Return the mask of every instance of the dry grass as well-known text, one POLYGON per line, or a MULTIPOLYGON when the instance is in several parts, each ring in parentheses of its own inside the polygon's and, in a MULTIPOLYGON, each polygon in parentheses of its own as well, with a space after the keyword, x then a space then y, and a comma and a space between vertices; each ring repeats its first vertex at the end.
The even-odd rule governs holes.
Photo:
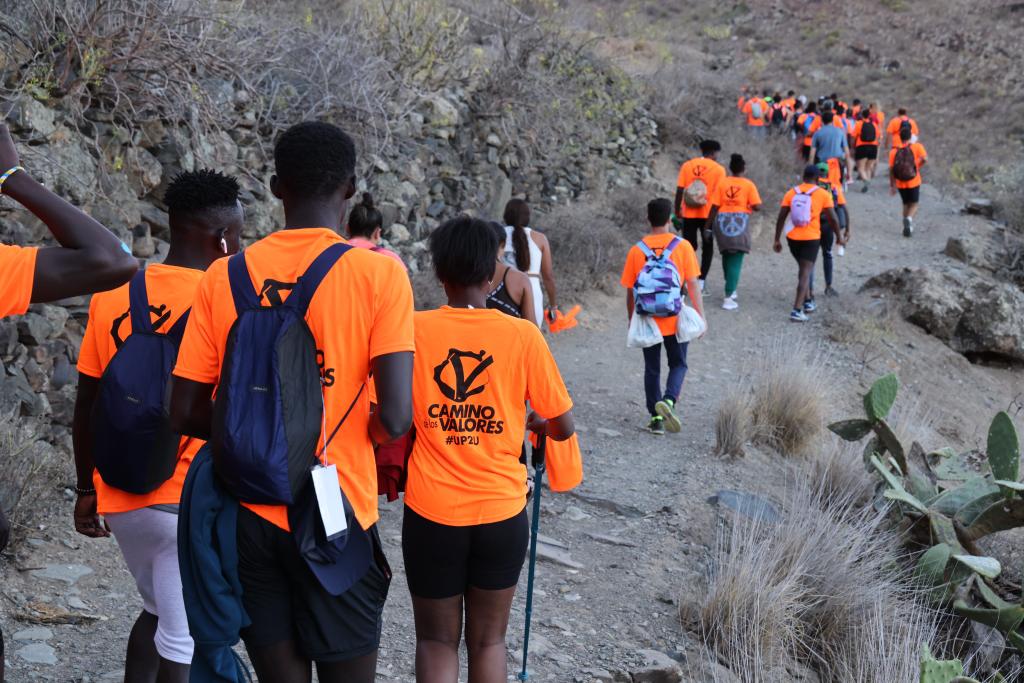
POLYGON ((911 592, 909 575, 902 569, 899 539, 887 530, 884 513, 857 504, 848 496, 825 495, 806 482, 792 488, 780 522, 773 524, 737 517, 730 530, 721 536, 703 596, 695 607, 701 634, 705 641, 743 682, 791 680, 785 668, 796 660, 816 670, 821 679, 841 683, 882 683, 916 680, 919 644, 932 641, 935 618, 922 597, 911 592))
POLYGON ((55 463, 53 448, 39 439, 34 422, 17 416, 0 418, 0 505, 14 526, 30 523, 33 514, 46 513, 38 504, 26 505, 22 503, 37 503, 44 488, 53 473, 49 470, 55 463))
POLYGON ((754 425, 753 420, 752 399, 749 393, 744 391, 734 391, 726 396, 719 405, 715 420, 715 453, 719 455, 737 457, 745 455, 745 447, 753 433, 754 425))
POLYGON ((756 442, 775 449, 785 456, 806 455, 823 433, 827 403, 823 379, 824 366, 819 357, 821 350, 798 346, 786 348, 780 347, 767 355, 752 384, 753 438, 756 442))
POLYGON ((861 446, 833 439, 831 445, 810 460, 808 472, 812 491, 823 500, 831 501, 848 502, 855 505, 866 505, 871 501, 877 480, 868 472, 863 463, 861 446))

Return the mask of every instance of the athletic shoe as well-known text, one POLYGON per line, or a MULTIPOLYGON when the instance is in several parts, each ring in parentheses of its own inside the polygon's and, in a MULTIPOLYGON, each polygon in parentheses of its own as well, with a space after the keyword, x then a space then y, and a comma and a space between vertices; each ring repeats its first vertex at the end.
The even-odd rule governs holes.
POLYGON ((861 192, 866 194, 869 190, 869 182, 865 181, 862 187, 861 192))
POLYGON ((674 401, 668 397, 655 404, 655 409, 659 417, 663 419, 664 428, 671 433, 679 433, 681 430, 681 422, 674 411, 674 401))
POLYGON ((705 289, 705 280, 701 279, 699 279, 699 287, 702 294, 704 293, 705 289))
POLYGON ((912 237, 913 233, 913 228, 912 219, 906 216, 903 220, 903 236, 907 238, 912 237))
POLYGON ((738 309, 738 304, 734 297, 728 297, 723 300, 722 307, 725 310, 734 310, 738 309))
POLYGON ((815 311, 817 307, 814 298, 805 301, 803 305, 803 313, 811 313, 815 311))
POLYGON ((827 286, 824 293, 826 297, 834 297, 838 296, 838 292, 831 286, 827 286))
POLYGON ((790 320, 794 322, 805 322, 809 321, 809 318, 804 312, 797 309, 793 309, 790 314, 790 320))
POLYGON ((657 416, 653 416, 647 426, 647 430, 652 434, 657 435, 665 435, 665 430, 664 419, 659 415, 657 416))

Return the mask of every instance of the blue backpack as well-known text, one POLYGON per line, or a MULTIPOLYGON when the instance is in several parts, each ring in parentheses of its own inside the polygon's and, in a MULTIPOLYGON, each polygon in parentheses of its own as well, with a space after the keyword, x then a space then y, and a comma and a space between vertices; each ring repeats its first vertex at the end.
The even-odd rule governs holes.
POLYGON ((675 237, 658 255, 643 241, 638 242, 637 246, 646 257, 646 261, 637 278, 634 288, 634 306, 637 313, 661 318, 678 315, 682 308, 682 279, 676 264, 670 259, 672 251, 681 243, 681 238, 675 237))
POLYGON ((144 494, 153 491, 172 476, 177 465, 181 436, 171 429, 166 404, 170 376, 176 361, 182 337, 191 309, 182 314, 166 334, 156 333, 152 324, 144 270, 131 279, 129 286, 129 309, 132 332, 112 357, 100 379, 98 393, 91 415, 94 463, 105 484, 133 494, 144 494))
POLYGON ((228 334, 221 376, 216 395, 211 437, 216 474, 229 492, 241 501, 259 504, 291 505, 311 479, 309 473, 315 462, 324 419, 324 397, 316 342, 305 320, 310 301, 329 270, 352 246, 340 243, 326 248, 300 277, 285 302, 263 307, 249 276, 243 251, 231 257, 228 263, 229 282, 238 317, 228 334))

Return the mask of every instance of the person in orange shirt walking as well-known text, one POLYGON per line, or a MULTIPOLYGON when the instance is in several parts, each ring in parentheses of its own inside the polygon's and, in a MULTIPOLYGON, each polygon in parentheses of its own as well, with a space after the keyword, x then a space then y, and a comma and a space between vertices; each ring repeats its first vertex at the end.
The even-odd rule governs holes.
POLYGON ((413 301, 410 280, 397 260, 348 245, 339 234, 348 203, 355 192, 355 142, 336 125, 306 121, 289 128, 276 140, 271 191, 284 205, 285 226, 232 257, 215 262, 200 281, 174 372, 170 411, 172 427, 180 433, 213 442, 214 464, 229 462, 235 469, 216 468, 226 493, 237 499, 237 569, 243 608, 251 623, 240 633, 260 682, 309 683, 314 661, 321 683, 374 683, 383 612, 391 576, 377 530, 378 494, 374 448, 399 438, 410 429, 413 355, 413 301), (239 338, 259 342, 252 332, 293 315, 299 319, 281 336, 265 340, 276 348, 296 348, 308 354, 301 358, 288 356, 284 370, 267 367, 269 353, 240 346, 239 338), (306 442, 313 446, 305 462, 281 463, 281 450, 260 450, 268 439, 265 433, 298 432, 296 447, 306 442), (261 397, 274 392, 279 400, 298 392, 303 402, 271 413, 270 423, 247 421, 257 407, 262 415, 269 410, 261 397), (275 473, 289 465, 273 497, 254 493, 260 474, 272 465, 275 473), (245 376, 248 366, 234 362, 236 356, 261 362, 258 371, 274 374, 260 384, 237 386, 235 376, 245 376), (347 543, 342 551, 322 536, 328 520, 347 543), (378 408, 371 413, 366 380, 373 373, 378 408), (291 505, 265 502, 282 500, 289 487, 295 491, 291 505), (298 280, 304 273, 320 283, 309 288, 298 280), (254 451, 237 452, 235 437, 254 451), (249 479, 238 480, 242 466, 249 479), (298 295, 299 309, 289 302, 298 295))
POLYGON ((714 258, 713 232, 705 229, 708 216, 711 210, 709 198, 713 196, 718 185, 726 174, 724 167, 716 161, 721 148, 720 142, 713 140, 703 140, 700 144, 701 156, 688 160, 681 166, 677 180, 677 187, 674 205, 676 216, 682 216, 682 234, 696 253, 698 246, 698 237, 700 237, 701 264, 699 281, 702 292, 714 258))
MULTIPOLYGON (((131 481, 131 493, 103 479, 111 476, 136 479, 119 471, 118 461, 127 458, 155 457, 154 453, 114 453, 95 430, 103 429, 105 401, 100 399, 102 382, 118 381, 106 375, 107 367, 136 331, 132 322, 144 315, 155 333, 179 339, 202 274, 214 260, 237 251, 244 218, 236 179, 211 171, 199 171, 175 176, 165 194, 171 233, 170 249, 164 262, 150 265, 127 285, 93 296, 78 362, 79 382, 74 417, 74 451, 78 478, 74 516, 75 530, 88 537, 103 538, 113 533, 144 604, 128 640, 125 668, 127 680, 154 680, 187 683, 193 650, 183 599, 177 552, 177 510, 188 466, 204 441, 180 437, 175 466, 161 482, 131 481)), ((159 356, 146 359, 158 363, 159 356)))
POLYGON ((881 129, 873 120, 869 110, 864 110, 854 128, 853 134, 854 156, 858 174, 863 183, 861 192, 866 193, 877 169, 878 155, 881 137, 881 129))
POLYGON ((746 118, 747 129, 752 132, 756 137, 763 137, 766 133, 766 119, 769 113, 769 106, 765 99, 755 93, 743 105, 742 111, 746 118))
POLYGON ((927 153, 922 143, 912 142, 914 135, 910 121, 904 121, 898 133, 900 143, 889 152, 890 195, 899 193, 903 206, 903 236, 909 238, 913 235, 913 221, 919 207, 920 199, 920 189, 922 184, 921 169, 927 162, 927 153))
POLYGON ((917 122, 909 116, 906 108, 899 108, 896 117, 889 121, 885 128, 889 150, 901 144, 901 138, 900 131, 903 124, 906 123, 910 125, 912 136, 910 142, 916 143, 919 135, 919 131, 917 122))
MULTIPOLYGON (((666 199, 656 199, 649 202, 647 209, 651 232, 628 251, 620 282, 626 290, 627 320, 631 322, 639 303, 634 292, 640 276, 647 265, 668 256, 668 267, 675 269, 674 281, 679 284, 664 283, 666 296, 681 302, 684 288, 698 314, 705 319, 701 289, 698 283, 699 271, 696 256, 689 242, 679 239, 671 230, 671 203, 666 199)), ((645 365, 644 380, 646 405, 650 418, 647 430, 656 435, 663 435, 666 429, 674 433, 681 431, 681 423, 675 411, 687 370, 686 359, 688 344, 677 342, 678 313, 654 318, 664 342, 643 349, 645 365), (669 370, 665 390, 660 389, 661 347, 664 346, 669 370)))
POLYGON ((789 319, 794 322, 805 322, 809 320, 807 314, 816 310, 816 305, 810 297, 810 280, 820 248, 822 221, 827 219, 836 236, 836 243, 841 246, 846 244, 840 229, 831 193, 818 186, 820 172, 817 166, 809 165, 804 170, 801 184, 789 190, 783 198, 777 219, 773 248, 776 253, 782 253, 781 237, 785 231, 790 251, 798 265, 798 281, 793 308, 789 319))
MULTIPOLYGON (((39 248, 0 244, 0 317, 25 314, 32 303, 48 302, 117 287, 130 279, 139 266, 128 248, 102 225, 34 180, 21 165, 19 155, 6 125, 0 124, 0 194, 9 197, 23 206, 45 224, 60 247, 39 248)), ((10 530, 9 522, 0 506, 0 552, 6 547, 10 530)), ((0 681, 4 680, 4 656, 3 637, 0 631, 0 681)))
POLYGON ((752 237, 749 225, 751 214, 761 209, 762 201, 755 183, 744 177, 747 163, 740 154, 732 154, 729 166, 730 175, 720 182, 711 200, 712 209, 708 219, 707 229, 713 229, 721 254, 725 284, 725 297, 721 308, 727 310, 738 309, 737 292, 744 257, 751 251, 752 237))
POLYGON ((505 681, 507 677, 506 633, 511 606, 528 545, 526 466, 519 460, 526 428, 553 441, 565 441, 574 435, 572 403, 551 352, 535 324, 486 307, 499 242, 486 222, 465 216, 448 221, 430 234, 430 246, 435 272, 446 292, 449 305, 416 314, 413 401, 415 441, 409 464, 402 533, 402 548, 415 619, 416 643, 415 680, 431 683, 456 683, 459 679, 459 647, 465 629, 470 681, 505 681), (527 416, 527 400, 533 411, 527 416))

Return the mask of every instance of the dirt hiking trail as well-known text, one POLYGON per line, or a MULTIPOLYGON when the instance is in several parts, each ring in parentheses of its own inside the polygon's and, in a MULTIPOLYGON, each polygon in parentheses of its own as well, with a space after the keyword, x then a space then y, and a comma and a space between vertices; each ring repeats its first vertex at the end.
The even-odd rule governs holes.
MULTIPOLYGON (((727 506, 708 502, 721 490, 778 502, 786 481, 802 463, 752 448, 744 459, 724 459, 714 455, 714 416, 719 400, 772 350, 820 356, 827 370, 822 377, 832 400, 829 417, 845 417, 857 411, 860 389, 881 373, 898 369, 903 386, 900 402, 915 405, 946 444, 971 446, 980 442, 991 415, 1011 401, 1020 371, 972 365, 941 343, 886 312, 889 302, 858 291, 869 277, 900 266, 954 267, 942 253, 948 238, 985 219, 964 216, 932 186, 925 186, 913 240, 900 236, 899 198, 890 197, 884 176, 864 195, 854 186, 848 196, 854 236, 844 257, 835 258, 837 298, 818 297, 820 309, 802 326, 788 320, 797 270, 789 254, 771 253, 771 233, 780 196, 762 187, 765 210, 755 222, 755 249, 744 264, 737 311, 722 311, 722 269, 717 254, 705 297, 710 329, 705 338, 690 345, 688 372, 678 410, 685 424, 681 434, 658 437, 645 433, 641 353, 625 349, 625 315, 623 297, 595 293, 584 305, 580 327, 549 339, 576 405, 576 417, 585 459, 585 481, 576 492, 558 495, 543 491, 541 526, 543 559, 538 564, 530 679, 541 681, 612 681, 666 657, 679 662, 686 680, 705 681, 716 677, 700 671, 701 643, 681 624, 678 605, 699 592, 719 531, 731 513, 727 506), (876 345, 849 343, 838 332, 869 320, 887 321, 876 345)), ((89 540, 73 532, 71 492, 67 492, 46 526, 32 529, 3 566, 0 615, 7 641, 8 680, 76 682, 121 681, 125 640, 141 604, 113 539, 89 540), (25 620, 29 612, 51 614, 50 619, 25 620)), ((400 549, 401 502, 382 505, 381 534, 395 575, 387 605, 378 681, 413 681, 414 632, 400 549)), ((526 575, 525 569, 509 627, 510 680, 519 667, 526 575)), ((658 177, 672 185, 679 160, 666 153, 657 163, 658 177)), ((717 680, 728 680, 728 672, 718 669, 717 680)))

